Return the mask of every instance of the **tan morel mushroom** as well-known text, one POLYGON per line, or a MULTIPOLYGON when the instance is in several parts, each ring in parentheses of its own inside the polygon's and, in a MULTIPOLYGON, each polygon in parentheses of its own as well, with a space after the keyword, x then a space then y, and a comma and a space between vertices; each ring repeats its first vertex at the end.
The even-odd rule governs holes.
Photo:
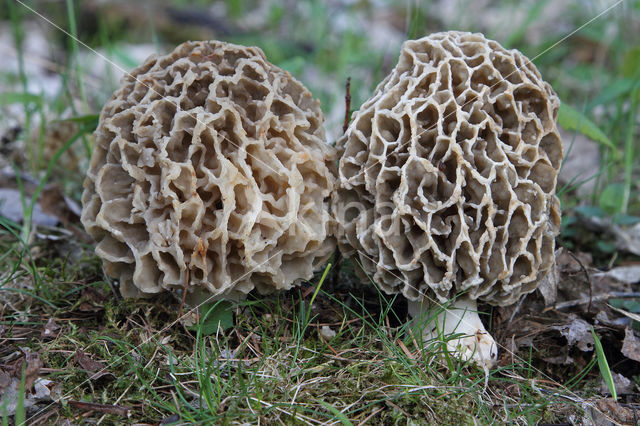
POLYGON ((343 153, 332 207, 338 223, 338 245, 345 256, 355 258, 370 277, 388 293, 399 292, 408 298, 411 315, 435 315, 433 309, 462 294, 425 329, 425 339, 440 334, 462 333, 468 337, 449 340, 448 347, 464 359, 471 358, 484 367, 493 365, 497 356, 497 347, 477 316, 476 300, 496 305, 508 305, 533 290, 554 265, 554 240, 560 225, 559 202, 555 195, 556 177, 562 161, 561 141, 555 123, 559 101, 549 84, 543 81, 535 66, 517 50, 507 50, 480 34, 447 32, 404 43, 397 66, 356 114, 338 146, 343 153))
POLYGON ((152 57, 123 79, 122 86, 105 105, 95 134, 96 142, 84 186, 82 221, 87 231, 98 242, 96 252, 103 260, 106 273, 119 279, 121 293, 125 296, 148 296, 167 290, 182 288, 187 280, 191 303, 207 297, 241 298, 255 287, 261 294, 288 288, 311 275, 332 253, 335 243, 327 234, 329 220, 328 205, 335 180, 328 166, 334 157, 324 140, 323 117, 318 101, 287 72, 267 62, 262 50, 213 41, 183 43, 167 56, 152 57))

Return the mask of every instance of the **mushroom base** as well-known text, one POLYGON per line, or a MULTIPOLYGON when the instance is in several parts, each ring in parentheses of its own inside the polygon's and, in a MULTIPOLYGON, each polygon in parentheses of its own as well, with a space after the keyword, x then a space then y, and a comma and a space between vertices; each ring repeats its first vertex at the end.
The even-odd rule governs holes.
POLYGON ((447 350, 464 361, 470 360, 479 366, 486 369, 495 366, 497 359, 497 346, 492 336, 487 332, 478 315, 476 301, 466 297, 460 297, 446 306, 438 305, 425 298, 420 301, 408 301, 408 308, 409 314, 422 329, 422 336, 425 343, 436 339, 446 342, 447 350))

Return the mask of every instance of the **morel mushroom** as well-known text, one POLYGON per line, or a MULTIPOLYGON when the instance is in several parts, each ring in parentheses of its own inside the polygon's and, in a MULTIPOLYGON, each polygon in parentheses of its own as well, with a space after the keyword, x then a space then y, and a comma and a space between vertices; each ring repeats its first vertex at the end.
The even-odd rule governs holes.
POLYGON ((335 179, 329 168, 334 154, 324 140, 323 116, 318 103, 307 89, 287 72, 267 62, 262 50, 213 41, 183 43, 167 56, 150 58, 124 78, 121 87, 104 106, 95 135, 96 142, 84 185, 82 221, 87 231, 98 242, 96 252, 103 260, 106 273, 119 279, 120 292, 125 296, 147 296, 188 286, 189 298, 193 303, 208 297, 241 298, 254 288, 263 293, 289 288, 300 280, 311 278, 313 270, 326 261, 333 251, 335 243, 327 234, 329 219, 328 206, 335 179))
POLYGON ((505 306, 532 291, 554 265, 554 240, 560 225, 559 202, 555 195, 556 177, 562 161, 561 141, 555 122, 560 101, 548 83, 544 82, 534 65, 517 50, 508 50, 479 34, 444 32, 404 43, 397 66, 358 111, 337 146, 342 153, 332 206, 337 222, 338 243, 343 255, 355 258, 370 277, 387 293, 402 293, 409 301, 410 314, 437 316, 425 330, 426 339, 439 334, 463 333, 466 337, 447 341, 450 349, 485 366, 494 365, 498 348, 478 317, 476 301, 505 306), (449 304, 445 311, 433 311, 439 304, 449 304))

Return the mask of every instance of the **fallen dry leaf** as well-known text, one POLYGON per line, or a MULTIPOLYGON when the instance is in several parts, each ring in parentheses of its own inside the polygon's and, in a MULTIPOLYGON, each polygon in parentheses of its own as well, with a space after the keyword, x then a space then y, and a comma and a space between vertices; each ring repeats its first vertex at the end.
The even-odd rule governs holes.
POLYGON ((627 318, 614 317, 610 318, 606 311, 602 310, 597 313, 596 318, 596 323, 598 323, 612 327, 625 327, 629 322, 627 318))
POLYGON ((11 382, 11 376, 6 372, 0 369, 0 394, 7 387, 8 387, 11 382))
POLYGON ((86 313, 93 312, 99 312, 105 309, 103 308, 105 307, 97 306, 89 302, 82 302, 77 307, 78 311, 86 313))
POLYGON ((19 391, 20 387, 20 379, 14 376, 5 388, 0 390, 0 406, 4 412, 3 414, 9 416, 13 416, 16 412, 20 398, 22 400, 22 404, 25 409, 32 407, 36 404, 42 402, 49 402, 55 400, 59 400, 61 388, 60 386, 55 386, 54 382, 50 380, 41 377, 36 379, 33 384, 33 390, 21 395, 19 391))
MULTIPOLYGON (((637 414, 632 410, 623 406, 617 402, 612 399, 601 399, 596 401, 596 405, 599 410, 604 414, 609 416, 617 422, 624 424, 633 424, 637 414)), ((594 418, 595 424, 605 424, 601 423, 594 418)))
MULTIPOLYGON (((14 415, 17 407, 18 397, 18 392, 20 380, 16 378, 12 378, 9 384, 0 394, 0 405, 8 416, 14 415)), ((24 407, 27 408, 34 404, 27 399, 24 399, 24 407)))
POLYGON ((198 314, 195 310, 192 310, 182 314, 178 319, 181 324, 186 327, 191 327, 198 323, 199 319, 199 315, 198 314))
MULTIPOLYGON (((612 371, 612 376, 617 394, 622 395, 630 394, 634 392, 635 383, 626 377, 621 374, 612 371)), ((608 386, 602 378, 600 385, 600 392, 604 395, 610 396, 611 394, 608 386)))
POLYGON ((101 304, 105 303, 108 299, 103 293, 96 289, 92 287, 84 287, 81 292, 81 297, 90 301, 97 304, 101 304))
POLYGON ((174 414, 170 416, 165 418, 161 421, 159 425, 161 426, 173 424, 179 422, 181 418, 180 417, 178 414, 174 414))
POLYGON ((95 373, 88 377, 92 380, 97 380, 103 377, 115 378, 115 375, 107 370, 105 366, 101 362, 95 361, 87 354, 79 349, 77 349, 74 355, 74 361, 83 369, 90 373, 95 373))
POLYGON ((43 363, 40 358, 38 352, 27 352, 25 355, 26 366, 25 371, 25 389, 30 389, 37 378, 40 370, 43 366, 43 363))
POLYGON ((60 330, 60 326, 56 324, 53 318, 49 318, 43 329, 41 333, 41 337, 44 338, 48 339, 55 338, 57 335, 58 330, 60 330))
POLYGON ((640 314, 633 313, 614 307, 615 306, 608 305, 609 307, 617 312, 622 314, 627 317, 635 321, 640 322, 640 314))
POLYGON ((584 320, 577 318, 573 318, 571 321, 565 324, 551 327, 551 328, 559 331, 567 340, 568 346, 577 346, 582 352, 589 352, 593 350, 594 341, 591 332, 591 326, 584 320))
POLYGON ((575 186, 576 193, 581 196, 589 196, 593 191, 597 180, 593 179, 593 175, 597 173, 600 168, 600 149, 598 143, 579 133, 566 131, 560 128, 561 138, 567 143, 563 143, 564 152, 565 156, 562 167, 558 176, 558 184, 575 186))
POLYGON ((562 248, 556 251, 556 267, 559 274, 557 292, 557 302, 586 298, 590 297, 590 291, 591 285, 589 271, 592 264, 592 259, 590 254, 580 252, 574 253, 562 248))
POLYGON ((589 229, 595 232, 605 233, 611 235, 614 239, 614 245, 619 250, 628 252, 636 255, 640 255, 640 223, 632 226, 624 227, 613 223, 611 219, 593 216, 588 216, 578 213, 576 218, 589 229))
POLYGON ((631 284, 635 283, 640 282, 640 264, 635 264, 633 265, 628 265, 616 267, 609 270, 605 272, 601 272, 594 274, 594 277, 607 277, 612 278, 618 281, 631 284))
MULTIPOLYGON (((5 217, 16 223, 21 223, 24 217, 22 199, 22 195, 20 191, 16 189, 6 188, 0 188, 0 215, 5 217)), ((57 218, 44 212, 39 203, 36 203, 32 211, 32 223, 38 225, 55 226, 58 222, 57 218)), ((26 201, 28 204, 30 201, 29 197, 25 193, 26 201)))
POLYGON ((627 327, 625 330, 625 335, 621 351, 624 356, 635 361, 640 362, 640 340, 636 337, 634 332, 631 328, 627 327))
MULTIPOLYGON (((555 263, 552 269, 540 282, 538 289, 543 298, 544 302, 546 306, 550 306, 555 304, 557 300, 557 292, 559 276, 559 272, 557 267, 555 263)), ((556 250, 556 257, 558 253, 556 250)))
POLYGON ((94 372, 103 368, 103 365, 99 362, 92 360, 89 355, 88 355, 79 349, 77 349, 74 355, 74 361, 78 363, 79 366, 88 371, 94 372))
POLYGON ((42 209, 45 213, 55 217, 66 227, 71 223, 78 223, 81 216, 77 213, 79 209, 76 203, 64 196, 63 190, 58 185, 49 185, 43 189, 40 198, 39 203, 42 209))

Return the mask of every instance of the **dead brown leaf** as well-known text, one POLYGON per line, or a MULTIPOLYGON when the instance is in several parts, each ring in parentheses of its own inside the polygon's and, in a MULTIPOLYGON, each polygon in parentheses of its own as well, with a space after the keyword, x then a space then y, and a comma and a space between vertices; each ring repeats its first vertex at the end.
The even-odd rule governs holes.
MULTIPOLYGON (((21 223, 24 217, 22 200, 24 195, 20 190, 11 188, 0 188, 0 215, 1 215, 17 223, 21 223)), ((39 225, 52 226, 57 225, 58 221, 57 217, 46 213, 41 207, 39 203, 36 203, 33 207, 31 214, 32 223, 39 225)))
POLYGON ((43 189, 39 202, 44 212, 53 216, 57 217, 59 221, 67 227, 71 223, 78 223, 80 218, 78 212, 80 211, 73 201, 64 196, 63 190, 57 185, 49 185, 43 189))
POLYGON ((52 318, 49 318, 42 331, 41 336, 43 338, 47 339, 51 339, 57 337, 57 333, 60 329, 61 327, 54 322, 56 321, 52 318))
POLYGON ((0 392, 1 392, 10 385, 11 381, 11 376, 6 372, 0 369, 0 392))
MULTIPOLYGON (((596 401, 596 407, 600 410, 605 414, 613 418, 613 420, 622 424, 633 424, 634 420, 637 415, 634 411, 621 405, 613 399, 601 399, 596 401)), ((600 424, 597 421, 596 424, 600 424)))
POLYGON ((590 278, 590 267, 592 263, 591 255, 587 253, 572 253, 564 249, 557 250, 556 261, 558 275, 557 300, 559 302, 569 300, 588 298, 593 295, 590 278))
MULTIPOLYGON (((618 395, 624 395, 633 394, 635 387, 635 383, 626 377, 621 374, 612 371, 612 376, 615 388, 618 395)), ((610 396, 611 394, 607 383, 602 378, 600 385, 600 393, 604 395, 610 396)))
POLYGON ((557 290, 558 286, 559 274, 557 267, 556 268, 555 264, 551 271, 541 280, 539 285, 538 290, 542 296, 546 306, 550 306, 556 303, 557 297, 557 290))
POLYGON ((598 143, 579 133, 566 131, 560 127, 560 133, 563 140, 570 142, 563 145, 565 156, 562 167, 558 176, 558 185, 570 185, 575 188, 575 192, 582 197, 588 196, 592 193, 597 182, 597 179, 591 179, 595 173, 597 174, 600 167, 600 148, 598 143))
POLYGON ((580 223, 593 232, 603 233, 613 237, 615 246, 618 250, 631 253, 636 255, 640 255, 640 223, 630 226, 621 226, 612 222, 610 218, 599 217, 582 215, 578 213, 577 217, 580 223))
POLYGON ((82 312, 98 312, 104 310, 104 304, 107 299, 103 294, 94 288, 90 287, 86 287, 82 289, 81 294, 82 299, 84 299, 78 306, 78 310, 82 312))
POLYGON ((636 337, 634 332, 631 328, 627 327, 625 330, 625 335, 621 351, 624 356, 635 361, 640 362, 640 340, 636 337))
POLYGON ((583 352, 590 352, 593 350, 594 340, 591 331, 591 327, 589 323, 579 318, 574 318, 565 324, 551 327, 551 328, 559 331, 561 335, 565 337, 567 341, 567 345, 570 347, 575 346, 583 352))
POLYGON ((595 277, 605 276, 616 280, 623 283, 627 283, 632 284, 640 281, 640 264, 629 264, 627 265, 619 266, 611 269, 605 272, 602 272, 595 274, 595 277))
POLYGON ((92 287, 84 287, 81 292, 81 297, 90 301, 97 304, 101 304, 105 303, 108 299, 103 293, 96 289, 92 287))
POLYGON ((27 352, 25 355, 26 368, 25 369, 25 389, 30 389, 37 378, 41 368, 43 367, 43 363, 40 358, 39 354, 36 352, 27 352))
POLYGON ((77 349, 74 355, 74 361, 83 369, 90 373, 95 373, 88 377, 92 380, 97 380, 103 377, 115 378, 115 375, 107 370, 105 366, 100 362, 92 360, 90 356, 79 349, 77 349))
POLYGON ((98 312, 104 309, 104 308, 100 306, 96 306, 91 303, 87 302, 81 302, 78 306, 78 311, 87 313, 88 312, 98 312))

